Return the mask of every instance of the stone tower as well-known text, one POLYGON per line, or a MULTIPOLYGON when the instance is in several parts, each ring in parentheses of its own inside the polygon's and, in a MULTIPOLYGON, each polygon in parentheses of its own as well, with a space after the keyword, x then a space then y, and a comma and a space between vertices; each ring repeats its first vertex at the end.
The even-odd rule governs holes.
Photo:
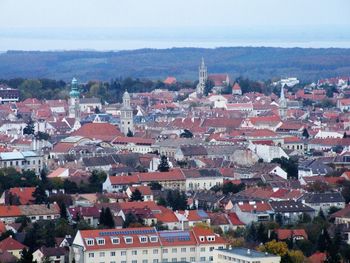
POLYGON ((78 86, 78 82, 76 78, 73 78, 71 84, 71 90, 69 94, 70 98, 69 99, 69 117, 72 118, 80 119, 80 113, 79 98, 80 94, 78 86))
POLYGON ((207 67, 206 67, 204 62, 204 58, 203 57, 200 65, 199 68, 199 82, 196 89, 197 96, 203 95, 205 90, 205 86, 208 78, 207 71, 207 67))
POLYGON ((285 97, 284 90, 284 85, 282 85, 281 90, 281 92, 279 102, 279 114, 281 119, 284 120, 286 118, 287 112, 287 101, 285 97))
POLYGON ((133 121, 133 111, 130 105, 130 96, 128 92, 126 90, 123 95, 123 105, 121 109, 120 125, 120 129, 122 133, 126 136, 127 135, 129 131, 134 132, 133 121))

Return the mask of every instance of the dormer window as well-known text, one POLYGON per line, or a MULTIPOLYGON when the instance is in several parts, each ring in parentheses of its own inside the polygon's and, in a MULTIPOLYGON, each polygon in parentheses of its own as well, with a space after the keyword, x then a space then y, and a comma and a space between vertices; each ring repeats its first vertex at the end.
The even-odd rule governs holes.
POLYGON ((131 237, 124 237, 125 242, 126 244, 130 244, 133 243, 133 238, 131 237))
POLYGON ((215 236, 207 236, 207 241, 211 242, 215 241, 215 236))
POLYGON ((158 242, 158 237, 156 236, 150 236, 150 242, 154 243, 157 242, 158 242))
POLYGON ((111 240, 112 244, 119 244, 120 243, 120 239, 117 237, 111 237, 111 240))
POLYGON ((139 239, 141 243, 147 243, 147 240, 148 242, 147 236, 140 236, 139 239))
POLYGON ((87 238, 86 240, 86 244, 89 246, 93 246, 94 244, 94 239, 90 238, 87 238))
POLYGON ((199 238, 200 242, 204 242, 205 241, 205 237, 204 236, 200 236, 199 238))
POLYGON ((103 238, 97 238, 96 241, 97 239, 97 244, 100 245, 105 245, 105 239, 103 238))

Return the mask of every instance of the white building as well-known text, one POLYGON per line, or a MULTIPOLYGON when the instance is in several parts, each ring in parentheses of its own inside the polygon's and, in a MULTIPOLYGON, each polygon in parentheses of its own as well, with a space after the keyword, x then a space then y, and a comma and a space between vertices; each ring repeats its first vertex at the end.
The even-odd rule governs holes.
POLYGON ((133 117, 133 111, 130 105, 130 96, 128 92, 126 90, 123 96, 123 105, 121 109, 120 124, 120 129, 123 134, 126 135, 130 132, 129 131, 133 133, 134 132, 133 117))
POLYGON ((186 262, 213 262, 213 254, 215 249, 223 249, 226 245, 225 240, 211 230, 195 227, 191 230, 158 231, 154 228, 146 227, 141 228, 113 229, 87 230, 82 230, 78 231, 74 239, 72 246, 75 262, 80 263, 109 262, 134 263, 186 262))
POLYGON ((281 261, 281 257, 276 255, 271 254, 258 251, 245 248, 234 248, 230 249, 214 250, 214 262, 217 263, 243 262, 248 263, 278 263, 281 261))
POLYGON ((252 143, 248 146, 251 151, 253 151, 259 158, 263 159, 264 162, 270 162, 274 159, 276 158, 280 158, 284 157, 288 159, 289 159, 289 157, 282 148, 278 146, 274 146, 259 144, 254 144, 252 143))
POLYGON ((21 171, 30 170, 34 171, 37 174, 39 174, 43 167, 43 156, 39 154, 32 151, 25 151, 21 152, 4 152, 0 153, 0 167, 3 168, 13 167, 14 168, 21 171))

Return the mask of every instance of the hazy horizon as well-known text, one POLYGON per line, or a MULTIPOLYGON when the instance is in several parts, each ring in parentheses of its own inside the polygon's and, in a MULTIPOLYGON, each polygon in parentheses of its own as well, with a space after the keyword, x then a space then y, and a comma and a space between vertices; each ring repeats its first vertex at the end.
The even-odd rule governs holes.
POLYGON ((0 8, 2 12, 0 19, 0 51, 15 50, 95 50, 99 51, 112 50, 125 50, 145 48, 200 47, 206 48, 244 46, 297 47, 309 47, 322 48, 335 47, 350 48, 350 18, 348 14, 350 7, 350 0, 311 0, 307 1, 301 0, 218 0, 214 2, 209 0, 150 0, 146 1, 130 0, 59 0, 0 0, 0 8))

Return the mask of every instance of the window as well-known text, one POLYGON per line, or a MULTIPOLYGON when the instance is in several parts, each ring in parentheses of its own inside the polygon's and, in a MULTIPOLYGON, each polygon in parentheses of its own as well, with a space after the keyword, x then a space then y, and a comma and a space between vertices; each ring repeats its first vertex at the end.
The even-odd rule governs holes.
POLYGON ((168 253, 168 249, 163 249, 163 253, 165 254, 168 253))
POLYGON ((153 243, 158 241, 158 237, 156 236, 150 236, 150 242, 152 242, 153 243))
POLYGON ((213 236, 208 236, 207 239, 209 241, 215 241, 215 237, 213 236))
POLYGON ((123 260, 122 262, 121 260, 121 263, 125 263, 127 262, 123 260))
POLYGON ((142 260, 142 263, 148 263, 148 261, 149 260, 146 259, 142 260))
POLYGON ((133 238, 131 237, 125 237, 124 239, 126 244, 129 244, 133 243, 133 238))
POLYGON ((110 251, 110 256, 115 256, 116 255, 115 251, 111 252, 110 251))
POLYGON ((86 239, 86 242, 88 246, 90 246, 94 245, 94 240, 92 239, 86 239))
POLYGON ((148 254, 148 250, 144 250, 143 249, 142 254, 146 255, 144 254, 148 254))
POLYGON ((191 247, 190 250, 190 252, 195 252, 196 248, 195 247, 191 247))
POLYGON ((205 247, 201 247, 200 250, 201 252, 205 252, 205 247))
POLYGON ((195 261, 195 257, 190 257, 190 262, 194 262, 195 261))
POLYGON ((153 259, 153 263, 158 263, 160 261, 157 259, 153 259))
POLYGON ((126 251, 121 251, 121 256, 125 256, 126 255, 126 251))
POLYGON ((177 253, 177 248, 172 248, 172 253, 177 253))
POLYGON ((132 263, 137 263, 137 260, 132 260, 132 263))
POLYGON ((204 261, 203 262, 207 259, 204 257, 200 257, 200 261, 204 261))
POLYGON ((112 237, 111 240, 112 244, 119 244, 120 243, 120 239, 117 237, 112 237))
POLYGON ((153 249, 153 254, 158 254, 158 249, 153 249))
POLYGON ((97 244, 100 245, 104 245, 105 244, 105 240, 102 238, 98 238, 97 240, 97 244))
POLYGON ((209 256, 209 261, 213 261, 213 256, 209 256))
POLYGON ((110 263, 117 263, 114 261, 110 261, 110 263))
POLYGON ((137 250, 133 250, 132 253, 132 255, 137 255, 137 250))
POLYGON ((172 258, 172 262, 177 262, 177 258, 172 258))
POLYGON ((168 260, 169 259, 165 258, 164 257, 163 262, 168 262, 168 260))
POLYGON ((89 258, 94 258, 94 253, 90 253, 88 254, 89 258))
POLYGON ((145 236, 140 236, 139 239, 141 243, 147 243, 147 237, 145 236))
POLYGON ((181 248, 181 252, 186 252, 186 248, 181 248))
POLYGON ((105 252, 100 252, 99 255, 101 257, 105 257, 105 252))
POLYGON ((209 251, 213 251, 214 249, 214 247, 210 247, 209 250, 209 251))
POLYGON ((181 260, 182 262, 186 262, 186 257, 182 257, 181 260))
POLYGON ((204 236, 200 236, 199 238, 201 242, 204 242, 205 238, 204 236))

